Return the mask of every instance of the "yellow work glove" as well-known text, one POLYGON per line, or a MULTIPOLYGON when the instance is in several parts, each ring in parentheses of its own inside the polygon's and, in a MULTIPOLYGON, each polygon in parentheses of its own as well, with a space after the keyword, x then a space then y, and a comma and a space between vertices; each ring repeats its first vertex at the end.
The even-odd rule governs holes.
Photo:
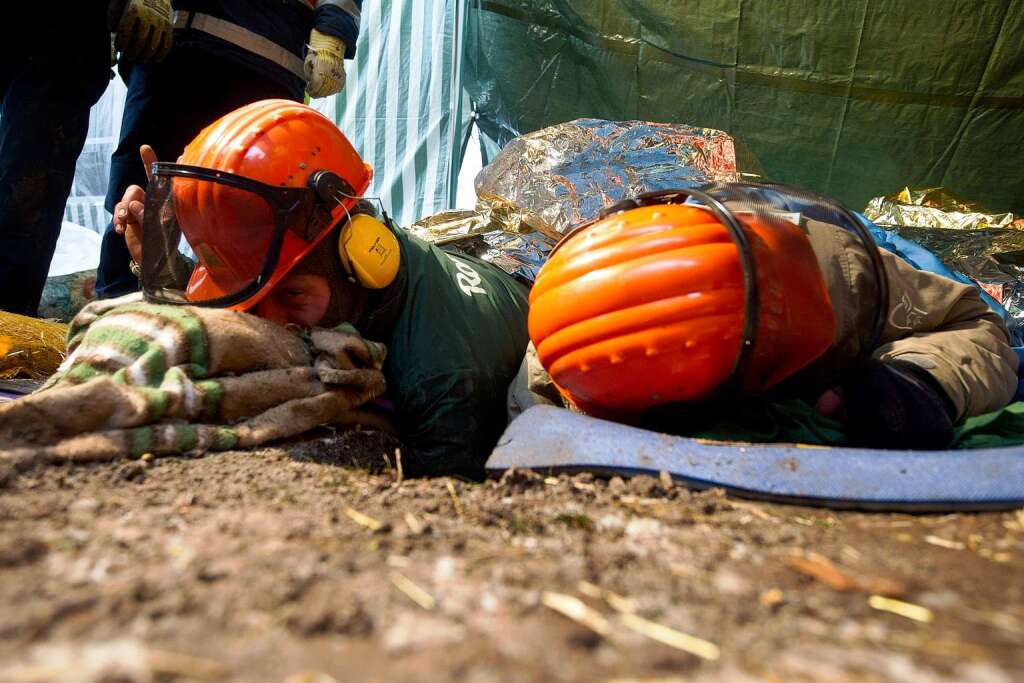
POLYGON ((170 0, 112 0, 109 8, 108 21, 110 29, 114 36, 114 46, 124 60, 138 63, 153 61, 160 61, 165 58, 171 49, 173 33, 172 8, 170 0))
POLYGON ((310 35, 308 49, 304 64, 304 69, 307 80, 306 90, 311 97, 318 98, 336 94, 344 88, 346 77, 343 58, 346 48, 345 43, 339 38, 324 34, 313 28, 310 35))

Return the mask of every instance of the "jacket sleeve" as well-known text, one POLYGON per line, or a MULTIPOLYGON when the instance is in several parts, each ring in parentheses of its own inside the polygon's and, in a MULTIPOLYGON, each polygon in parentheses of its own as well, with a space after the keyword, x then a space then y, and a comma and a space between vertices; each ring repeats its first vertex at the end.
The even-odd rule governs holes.
POLYGON ((334 36, 341 39, 346 45, 345 59, 352 59, 355 54, 355 46, 358 38, 362 4, 362 0, 316 0, 313 28, 325 34, 334 36))
POLYGON ((483 475, 483 466, 504 425, 504 413, 499 402, 497 416, 490 416, 485 398, 480 393, 476 374, 471 370, 457 370, 447 374, 429 376, 420 380, 412 390, 404 391, 398 406, 399 430, 412 458, 408 471, 412 474, 445 475, 459 475, 479 480, 483 475))
POLYGON ((981 298, 974 287, 934 274, 916 269, 892 253, 880 249, 888 280, 889 292, 889 308, 881 344, 872 354, 874 358, 884 361, 898 359, 909 361, 930 372, 945 390, 955 407, 958 420, 1000 409, 1011 401, 1017 387, 1018 358, 1011 348, 1009 335, 1001 319, 981 298))

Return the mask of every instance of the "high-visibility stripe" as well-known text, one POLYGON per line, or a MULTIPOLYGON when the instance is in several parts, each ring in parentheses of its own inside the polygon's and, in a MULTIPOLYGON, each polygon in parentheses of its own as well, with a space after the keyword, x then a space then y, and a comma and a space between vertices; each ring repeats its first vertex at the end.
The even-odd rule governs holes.
POLYGON ((287 69, 305 82, 306 80, 302 58, 269 39, 238 25, 211 15, 181 11, 176 11, 174 25, 176 29, 190 28, 213 36, 238 46, 252 53, 267 59, 287 69))

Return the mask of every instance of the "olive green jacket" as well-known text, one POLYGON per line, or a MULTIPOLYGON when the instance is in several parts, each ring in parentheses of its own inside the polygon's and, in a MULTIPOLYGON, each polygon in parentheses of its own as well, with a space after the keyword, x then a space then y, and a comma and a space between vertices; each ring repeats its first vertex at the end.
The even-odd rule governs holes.
MULTIPOLYGON (((900 359, 914 363, 928 371, 946 391, 960 419, 1000 409, 1011 401, 1017 389, 1018 358, 1011 348, 1009 334, 999 316, 983 301, 975 287, 915 268, 901 258, 879 248, 888 283, 888 303, 881 339, 869 355, 881 361, 900 359)), ((852 234, 821 221, 806 221, 807 231, 829 290, 838 326, 833 348, 794 379, 810 385, 837 379, 857 357, 870 340, 874 318, 877 286, 866 252, 852 234)))

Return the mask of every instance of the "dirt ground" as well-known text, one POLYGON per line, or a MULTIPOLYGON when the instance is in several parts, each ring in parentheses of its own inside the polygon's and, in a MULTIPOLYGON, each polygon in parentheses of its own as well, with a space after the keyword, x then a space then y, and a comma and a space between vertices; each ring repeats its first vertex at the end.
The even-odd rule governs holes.
POLYGON ((0 681, 307 681, 608 681, 865 682, 884 681, 1007 683, 1024 680, 1024 512, 915 516, 832 511, 732 500, 715 491, 695 493, 655 477, 603 480, 584 475, 551 477, 516 471, 478 485, 446 479, 398 481, 392 441, 367 431, 267 451, 36 469, 9 480, 0 490, 0 681))

